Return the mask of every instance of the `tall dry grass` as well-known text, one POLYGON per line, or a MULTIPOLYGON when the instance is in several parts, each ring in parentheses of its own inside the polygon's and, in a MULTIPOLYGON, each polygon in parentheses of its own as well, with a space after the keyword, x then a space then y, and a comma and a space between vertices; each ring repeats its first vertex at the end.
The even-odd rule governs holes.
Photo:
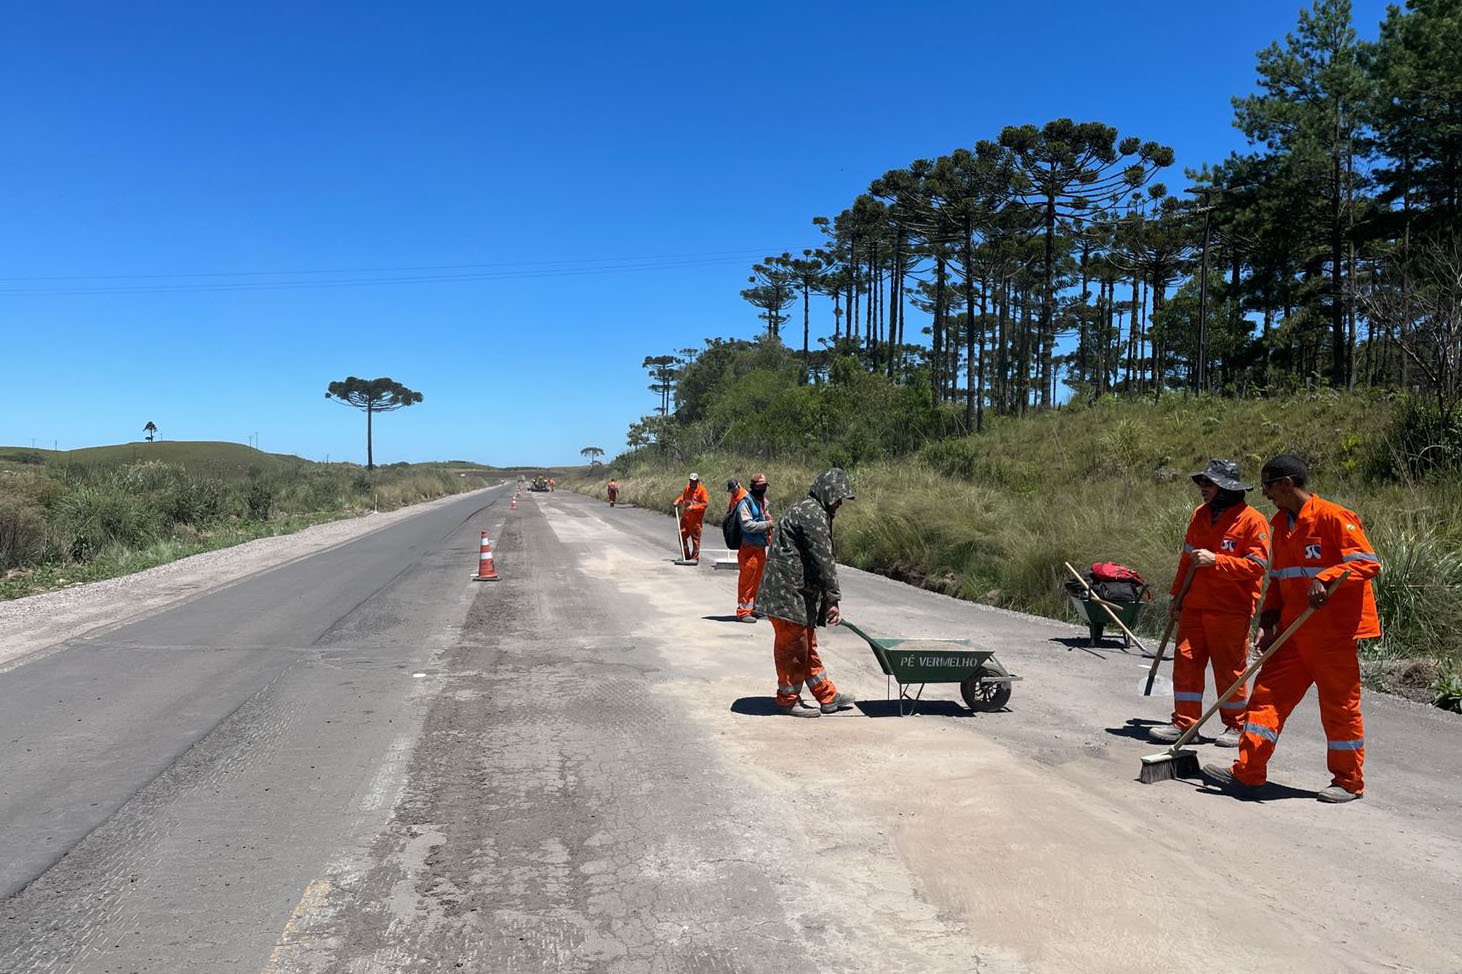
MULTIPOLYGON (((1215 456, 1237 459, 1252 482, 1264 460, 1279 452, 1295 452, 1310 461, 1314 492, 1357 510, 1384 566, 1376 591, 1386 635, 1365 650, 1378 658, 1431 658, 1446 667, 1462 665, 1462 488, 1442 479, 1411 483, 1373 482, 1366 473, 1383 440, 1390 413, 1384 401, 1320 394, 1291 400, 1263 402, 1173 398, 1162 403, 1106 403, 995 421, 983 436, 940 441, 909 457, 863 464, 848 471, 858 499, 839 511, 834 538, 841 561, 968 600, 1059 618, 1070 618, 1064 561, 1081 568, 1099 560, 1120 560, 1146 577, 1158 597, 1138 627, 1152 635, 1165 623, 1164 607, 1188 518, 1202 499, 1188 477, 1215 456)), ((748 478, 754 468, 768 473, 774 511, 801 497, 822 467, 812 463, 765 463, 723 454, 707 454, 693 463, 712 492, 712 512, 721 512, 726 477, 748 478)), ((611 471, 619 477, 625 501, 666 512, 692 466, 671 470, 646 462, 573 474, 568 485, 601 497, 611 471)), ((1275 512, 1255 491, 1250 500, 1267 518, 1275 512)))

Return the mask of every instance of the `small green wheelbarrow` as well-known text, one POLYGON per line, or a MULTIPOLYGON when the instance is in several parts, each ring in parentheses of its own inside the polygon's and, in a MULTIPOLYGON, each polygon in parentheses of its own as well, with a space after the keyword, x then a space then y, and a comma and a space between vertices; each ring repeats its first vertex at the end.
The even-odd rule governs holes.
POLYGON ((930 683, 958 683, 964 703, 974 712, 993 712, 1002 709, 1011 698, 1012 682, 1022 678, 1011 674, 995 659, 993 651, 969 649, 970 640, 929 638, 878 638, 871 636, 852 623, 843 620, 840 626, 851 631, 868 643, 889 683, 887 699, 891 699, 892 685, 897 683, 899 712, 902 717, 914 713, 925 686, 930 683), (917 684, 917 692, 909 692, 917 684))

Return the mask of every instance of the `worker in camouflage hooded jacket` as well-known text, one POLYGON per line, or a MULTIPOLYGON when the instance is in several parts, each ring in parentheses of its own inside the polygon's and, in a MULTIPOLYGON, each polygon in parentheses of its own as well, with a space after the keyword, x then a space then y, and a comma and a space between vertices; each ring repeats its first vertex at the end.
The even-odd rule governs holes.
POLYGON ((756 600, 756 610, 770 618, 774 632, 774 657, 777 674, 776 704, 782 712, 797 716, 816 716, 852 707, 853 694, 840 692, 827 676, 817 651, 815 627, 840 623, 840 593, 832 539, 832 520, 842 501, 855 499, 844 470, 835 467, 821 474, 811 485, 809 495, 790 507, 780 521, 768 551, 768 563, 756 600), (805 683, 821 706, 813 708, 801 704, 800 691, 805 683))

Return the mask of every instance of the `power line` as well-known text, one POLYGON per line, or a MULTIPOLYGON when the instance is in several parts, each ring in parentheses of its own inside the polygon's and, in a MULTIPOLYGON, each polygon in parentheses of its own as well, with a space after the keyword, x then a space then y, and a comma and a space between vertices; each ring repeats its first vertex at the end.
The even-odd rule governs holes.
POLYGON ((707 252, 697 254, 590 258, 486 264, 436 265, 320 270, 212 272, 163 274, 23 277, 0 278, 0 282, 23 285, 0 288, 0 296, 35 296, 276 290, 416 284, 463 283, 503 280, 588 276, 735 264, 765 256, 766 249, 707 252), (249 277, 273 278, 313 276, 318 280, 240 280, 249 277), (352 276, 327 279, 332 275, 361 275, 366 274, 392 275, 381 277, 352 276), (69 286, 56 286, 49 282, 79 282, 69 286), (137 282, 84 284, 88 281, 137 282), (424 271, 465 272, 461 273, 415 273, 424 271))

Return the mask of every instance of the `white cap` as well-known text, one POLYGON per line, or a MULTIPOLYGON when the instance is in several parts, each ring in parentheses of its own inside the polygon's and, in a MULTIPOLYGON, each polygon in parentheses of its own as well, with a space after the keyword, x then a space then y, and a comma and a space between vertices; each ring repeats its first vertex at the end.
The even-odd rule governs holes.
POLYGON ((692 472, 689 476, 689 481, 696 481, 700 479, 697 473, 692 472))

